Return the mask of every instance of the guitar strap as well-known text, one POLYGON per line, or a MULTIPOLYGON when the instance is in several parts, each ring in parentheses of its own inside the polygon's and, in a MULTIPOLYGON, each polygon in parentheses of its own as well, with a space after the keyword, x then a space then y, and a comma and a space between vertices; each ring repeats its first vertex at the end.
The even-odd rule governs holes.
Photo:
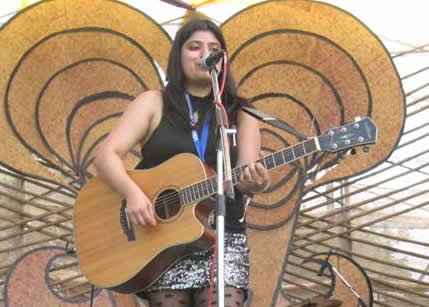
POLYGON ((199 157, 202 162, 205 162, 205 154, 207 146, 208 140, 209 129, 209 125, 211 117, 211 113, 209 110, 206 114, 201 134, 199 137, 196 127, 197 122, 194 117, 194 112, 193 103, 188 93, 186 93, 185 96, 188 105, 189 117, 192 129, 191 131, 192 135, 193 143, 194 141, 195 148, 199 157))

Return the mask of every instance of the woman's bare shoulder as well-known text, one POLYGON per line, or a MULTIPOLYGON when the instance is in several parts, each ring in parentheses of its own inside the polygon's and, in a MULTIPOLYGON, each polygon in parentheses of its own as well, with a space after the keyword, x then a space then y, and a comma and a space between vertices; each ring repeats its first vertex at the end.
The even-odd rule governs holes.
POLYGON ((162 101, 162 94, 160 90, 146 90, 138 95, 136 98, 136 100, 141 101, 151 100, 159 102, 162 101))
POLYGON ((162 94, 160 90, 148 90, 139 94, 135 99, 132 104, 134 104, 136 109, 152 114, 160 112, 162 109, 162 104, 163 100, 162 98, 162 94))

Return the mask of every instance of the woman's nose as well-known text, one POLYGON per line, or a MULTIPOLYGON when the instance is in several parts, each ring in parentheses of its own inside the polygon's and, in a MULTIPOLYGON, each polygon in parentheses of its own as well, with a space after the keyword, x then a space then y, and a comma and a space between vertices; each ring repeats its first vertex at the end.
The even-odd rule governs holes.
POLYGON ((202 58, 209 55, 210 53, 210 49, 207 47, 203 47, 202 49, 201 47, 202 54, 199 56, 202 58))

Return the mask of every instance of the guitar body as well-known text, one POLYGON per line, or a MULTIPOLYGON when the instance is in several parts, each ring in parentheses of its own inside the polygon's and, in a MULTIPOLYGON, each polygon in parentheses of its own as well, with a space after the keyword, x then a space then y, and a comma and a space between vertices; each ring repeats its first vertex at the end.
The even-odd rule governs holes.
POLYGON ((176 192, 182 188, 207 178, 205 167, 197 157, 191 154, 180 154, 152 169, 129 171, 129 175, 151 200, 155 207, 158 223, 155 227, 146 227, 129 224, 124 210, 126 204, 122 196, 113 189, 99 177, 94 177, 87 182, 80 192, 75 204, 73 219, 76 250, 82 273, 95 286, 109 289, 124 293, 138 292, 150 286, 170 267, 182 257, 196 251, 210 248, 215 240, 215 234, 208 224, 208 218, 212 208, 212 202, 208 199, 201 202, 182 205, 176 192))

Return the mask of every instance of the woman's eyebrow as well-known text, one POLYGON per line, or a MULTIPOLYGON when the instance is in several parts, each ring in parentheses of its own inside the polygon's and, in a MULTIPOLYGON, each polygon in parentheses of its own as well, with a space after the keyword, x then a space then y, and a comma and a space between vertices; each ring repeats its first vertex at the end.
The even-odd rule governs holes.
MULTIPOLYGON (((204 41, 198 40, 193 40, 189 41, 185 44, 194 44, 192 43, 198 44, 200 45, 205 43, 204 41)), ((209 42, 208 45, 211 46, 219 46, 220 48, 221 44, 217 42, 209 42)))
POLYGON ((213 42, 208 44, 211 46, 214 46, 221 47, 221 44, 217 42, 213 42))

